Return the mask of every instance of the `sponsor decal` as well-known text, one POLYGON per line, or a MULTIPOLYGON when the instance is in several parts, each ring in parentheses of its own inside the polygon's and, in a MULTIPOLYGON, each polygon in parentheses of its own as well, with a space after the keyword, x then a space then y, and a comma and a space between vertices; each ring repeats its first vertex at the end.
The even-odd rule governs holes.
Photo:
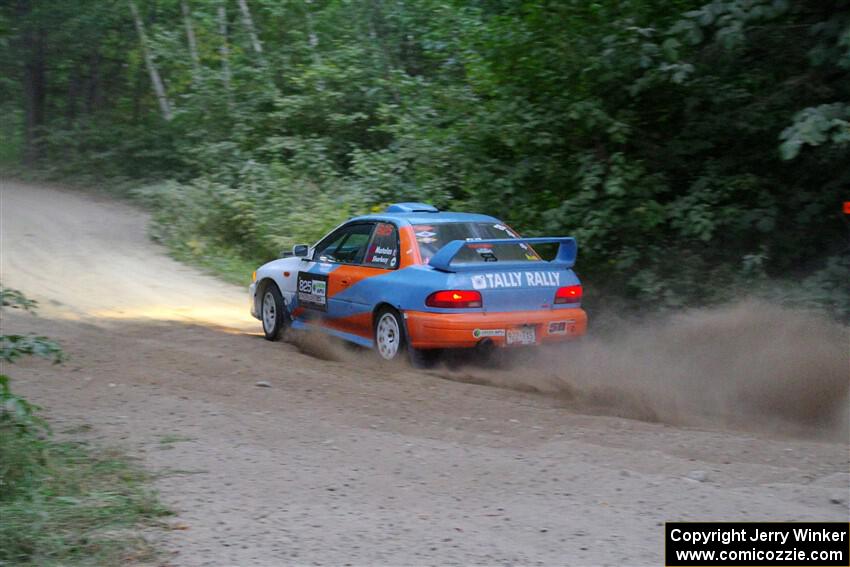
POLYGON ((575 327, 574 326, 576 321, 573 318, 568 320, 562 321, 550 322, 548 328, 548 334, 553 335, 562 335, 567 334, 568 328, 571 333, 575 331, 575 327))
POLYGON ((299 272, 297 284, 299 304, 304 307, 321 311, 327 311, 327 275, 321 274, 313 274, 305 272, 299 272))
POLYGON ((550 322, 548 328, 548 334, 553 335, 561 335, 566 334, 566 321, 560 321, 558 322, 550 322))
POLYGON ((421 243, 428 244, 435 242, 436 242, 436 238, 426 237, 424 238, 420 238, 416 239, 421 243))
POLYGON ((494 224, 493 227, 494 228, 501 231, 507 231, 507 227, 503 225, 499 224, 494 224))
POLYGON ((509 272, 500 272, 477 274, 471 277, 472 287, 477 290, 488 289, 530 287, 556 287, 560 286, 560 277, 561 273, 556 271, 511 271, 509 272))
POLYGON ((475 328, 472 335, 476 338, 491 337, 501 337, 505 336, 505 329, 481 329, 475 328))
POLYGON ((397 264, 397 259, 396 257, 392 257, 390 260, 390 267, 394 268, 397 264))
POLYGON ((416 231, 416 236, 420 238, 428 238, 436 236, 436 233, 431 231, 425 230, 417 232, 416 231))

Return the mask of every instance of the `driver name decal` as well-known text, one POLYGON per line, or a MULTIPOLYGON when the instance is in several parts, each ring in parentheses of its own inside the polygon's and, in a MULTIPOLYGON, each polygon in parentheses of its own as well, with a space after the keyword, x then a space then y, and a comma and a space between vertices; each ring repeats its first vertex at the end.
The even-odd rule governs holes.
POLYGON ((509 272, 498 272, 473 275, 471 278, 473 288, 477 290, 488 289, 530 287, 556 287, 560 286, 560 272, 552 271, 513 271, 509 272))

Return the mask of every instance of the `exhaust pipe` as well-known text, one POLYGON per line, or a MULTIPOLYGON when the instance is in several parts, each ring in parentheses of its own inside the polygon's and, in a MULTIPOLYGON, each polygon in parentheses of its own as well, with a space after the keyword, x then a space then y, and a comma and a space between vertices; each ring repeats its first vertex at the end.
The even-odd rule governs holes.
POLYGON ((476 346, 476 350, 483 355, 488 355, 493 352, 495 348, 495 344, 491 338, 483 338, 478 342, 476 346))

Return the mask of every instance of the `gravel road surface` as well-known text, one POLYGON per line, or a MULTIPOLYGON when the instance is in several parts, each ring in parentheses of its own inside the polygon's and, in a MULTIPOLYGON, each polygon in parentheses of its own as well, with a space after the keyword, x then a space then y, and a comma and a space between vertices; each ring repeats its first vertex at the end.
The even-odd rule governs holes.
POLYGON ((264 341, 247 310, 246 292, 176 262, 146 237, 146 214, 101 196, 2 180, 0 266, 3 284, 23 291, 42 305, 37 316, 4 311, 2 332, 37 332, 59 340, 71 358, 62 367, 31 360, 9 369, 15 387, 43 407, 59 432, 102 445, 122 447, 157 475, 156 486, 166 504, 177 512, 169 530, 149 533, 167 550, 167 565, 429 565, 433 564, 614 565, 662 565, 664 520, 848 520, 848 449, 845 439, 824 441, 706 427, 683 427, 583 412, 558 397, 445 379, 440 373, 377 365, 365 351, 352 353, 319 343, 311 349, 264 341))

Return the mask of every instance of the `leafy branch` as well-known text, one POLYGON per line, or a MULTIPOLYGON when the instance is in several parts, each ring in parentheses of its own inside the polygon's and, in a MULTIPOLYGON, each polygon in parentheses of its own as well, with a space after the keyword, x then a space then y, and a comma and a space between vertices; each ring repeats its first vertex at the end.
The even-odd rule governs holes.
MULTIPOLYGON (((0 374, 0 427, 11 427, 20 435, 36 430, 49 431, 47 423, 35 413, 41 408, 11 391, 10 378, 4 374, 0 374)), ((0 335, 0 361, 11 364, 23 356, 34 356, 51 359, 55 365, 66 359, 64 353, 57 343, 43 336, 14 334, 12 335, 0 335)), ((18 290, 0 287, 0 307, 9 307, 35 313, 37 302, 28 298, 18 290)))

